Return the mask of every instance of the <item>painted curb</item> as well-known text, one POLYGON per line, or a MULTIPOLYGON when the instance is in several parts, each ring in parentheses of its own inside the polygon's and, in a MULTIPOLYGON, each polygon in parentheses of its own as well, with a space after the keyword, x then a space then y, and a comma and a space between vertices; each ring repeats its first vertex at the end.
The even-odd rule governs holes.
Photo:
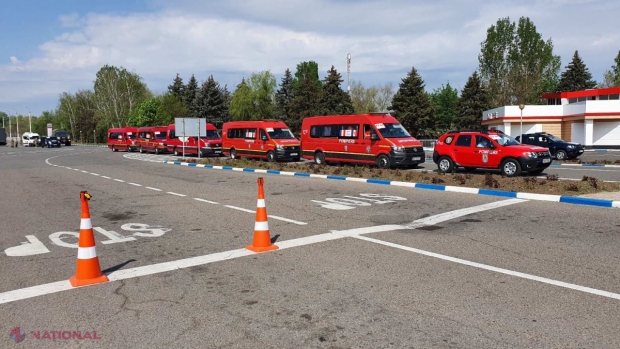
POLYGON ((598 164, 574 164, 556 163, 552 163, 551 166, 576 167, 596 167, 615 168, 620 168, 620 165, 616 165, 598 164))
POLYGON ((163 163, 166 164, 209 169, 216 169, 241 172, 261 173, 268 174, 328 179, 332 180, 362 182, 381 185, 390 185, 422 189, 464 193, 501 197, 565 203, 570 204, 614 208, 620 208, 620 201, 616 201, 581 197, 515 192, 487 189, 430 184, 426 183, 403 182, 379 179, 371 179, 339 176, 335 175, 325 175, 286 171, 246 168, 242 168, 205 164, 199 164, 164 160, 163 163))
POLYGON ((590 149, 588 150, 583 150, 586 152, 620 152, 620 149, 590 149))

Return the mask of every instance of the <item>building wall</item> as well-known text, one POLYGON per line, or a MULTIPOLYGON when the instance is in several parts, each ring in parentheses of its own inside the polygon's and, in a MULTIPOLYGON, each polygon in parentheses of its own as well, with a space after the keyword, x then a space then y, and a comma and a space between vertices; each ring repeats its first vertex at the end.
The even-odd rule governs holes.
POLYGON ((561 127, 562 131, 562 135, 563 136, 559 137, 566 141, 572 142, 573 141, 571 137, 572 135, 572 125, 575 121, 567 121, 563 122, 561 127))
POLYGON ((614 121, 599 121, 595 120, 593 127, 593 144, 591 144, 595 146, 602 145, 620 145, 620 122, 614 121))
POLYGON ((547 132, 545 133, 551 134, 558 137, 563 138, 562 126, 562 122, 556 122, 554 123, 543 123, 542 126, 542 132, 547 132))

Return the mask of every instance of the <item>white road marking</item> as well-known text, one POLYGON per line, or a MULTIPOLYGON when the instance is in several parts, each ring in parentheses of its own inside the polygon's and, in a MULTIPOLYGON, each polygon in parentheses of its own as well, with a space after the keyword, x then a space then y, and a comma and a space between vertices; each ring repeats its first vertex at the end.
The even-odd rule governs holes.
POLYGON ((90 173, 87 171, 81 170, 82 173, 90 173))
MULTIPOLYGON (((406 225, 387 225, 352 229, 343 231, 338 231, 275 243, 281 249, 283 249, 306 245, 370 233, 406 229, 415 229, 416 225, 434 224, 469 214, 526 201, 511 199, 490 204, 482 205, 446 213, 421 219, 406 225)), ((246 249, 238 249, 217 253, 139 267, 115 271, 107 275, 110 281, 115 281, 164 272, 247 256, 256 254, 246 249)), ((68 280, 54 282, 0 293, 0 304, 3 304, 67 290, 73 289, 68 280)), ((100 284, 90 285, 95 286, 100 284)))
POLYGON ((89 173, 92 175, 97 176, 101 176, 99 174, 93 173, 89 173))
POLYGON ((142 186, 142 185, 135 183, 129 182, 128 184, 136 186, 142 186))
POLYGON ((166 192, 169 194, 183 197, 187 196, 185 194, 181 194, 173 192, 166 192))
POLYGON ((299 225, 307 225, 308 223, 298 221, 281 217, 273 215, 268 215, 268 218, 271 218, 287 222, 299 225))
POLYGON ((111 179, 111 177, 105 176, 101 176, 101 178, 110 179, 111 179))
POLYGON ((219 203, 212 201, 199 198, 194 198, 194 200, 195 200, 207 203, 214 204, 219 204, 219 203))
POLYGON ((16 246, 5 249, 4 252, 7 256, 27 256, 46 253, 50 252, 44 244, 33 235, 26 235, 27 242, 22 242, 21 245, 16 246))
POLYGON ((78 169, 74 169, 74 171, 81 171, 78 169))
POLYGON ((404 250, 452 262, 487 270, 513 276, 540 282, 566 288, 620 300, 620 294, 610 292, 591 288, 569 283, 519 272, 478 263, 423 250, 417 249, 363 236, 353 236, 355 238, 379 244, 404 250))
POLYGON ((145 188, 156 191, 163 191, 161 189, 150 187, 145 187, 145 188))
POLYGON ((116 179, 114 179, 114 181, 121 182, 126 182, 124 180, 116 179))
POLYGON ((224 205, 224 207, 226 207, 241 211, 251 213, 256 213, 256 211, 243 208, 230 205, 224 205))

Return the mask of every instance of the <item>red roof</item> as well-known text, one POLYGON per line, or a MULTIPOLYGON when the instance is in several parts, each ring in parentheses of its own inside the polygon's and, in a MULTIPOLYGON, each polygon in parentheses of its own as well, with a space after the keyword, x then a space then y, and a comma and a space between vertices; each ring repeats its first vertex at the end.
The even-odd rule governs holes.
POLYGON ((545 99, 554 99, 588 97, 604 95, 616 94, 620 94, 620 87, 615 87, 613 88, 591 89, 587 90, 568 92, 543 93, 542 98, 545 99))

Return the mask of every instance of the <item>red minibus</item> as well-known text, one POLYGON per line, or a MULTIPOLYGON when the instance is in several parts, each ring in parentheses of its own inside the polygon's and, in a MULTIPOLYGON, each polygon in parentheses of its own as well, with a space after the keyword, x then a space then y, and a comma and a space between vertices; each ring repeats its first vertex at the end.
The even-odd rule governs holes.
POLYGON ((138 135, 136 145, 140 153, 149 152, 157 154, 166 152, 167 150, 166 142, 167 132, 167 126, 150 126, 148 127, 141 127, 137 129, 138 135))
POLYGON ((244 121, 228 122, 223 124, 222 137, 223 154, 228 155, 233 159, 244 157, 261 159, 265 159, 269 161, 284 160, 288 160, 299 161, 301 156, 300 149, 300 142, 291 132, 288 127, 284 122, 276 120, 261 120, 257 121, 244 121))
POLYGON ((304 159, 314 160, 318 164, 324 164, 329 161, 347 163, 374 164, 381 168, 404 167, 415 167, 426 161, 422 143, 410 135, 400 123, 392 116, 387 113, 370 113, 368 114, 305 117, 302 122, 301 139, 302 155, 304 159))
MULTIPOLYGON (((176 135, 175 124, 170 124, 167 129, 167 139, 166 137, 167 150, 177 156, 178 156, 184 153, 187 155, 198 155, 197 136, 189 137, 180 137, 176 135)), ((210 123, 206 123, 206 130, 200 138, 200 152, 201 156, 208 156, 212 155, 217 156, 221 156, 222 152, 222 139, 215 126, 210 123)))
POLYGON ((107 143, 108 148, 114 151, 133 151, 137 149, 136 144, 137 132, 137 128, 133 127, 126 127, 122 128, 111 128, 108 130, 107 143))

